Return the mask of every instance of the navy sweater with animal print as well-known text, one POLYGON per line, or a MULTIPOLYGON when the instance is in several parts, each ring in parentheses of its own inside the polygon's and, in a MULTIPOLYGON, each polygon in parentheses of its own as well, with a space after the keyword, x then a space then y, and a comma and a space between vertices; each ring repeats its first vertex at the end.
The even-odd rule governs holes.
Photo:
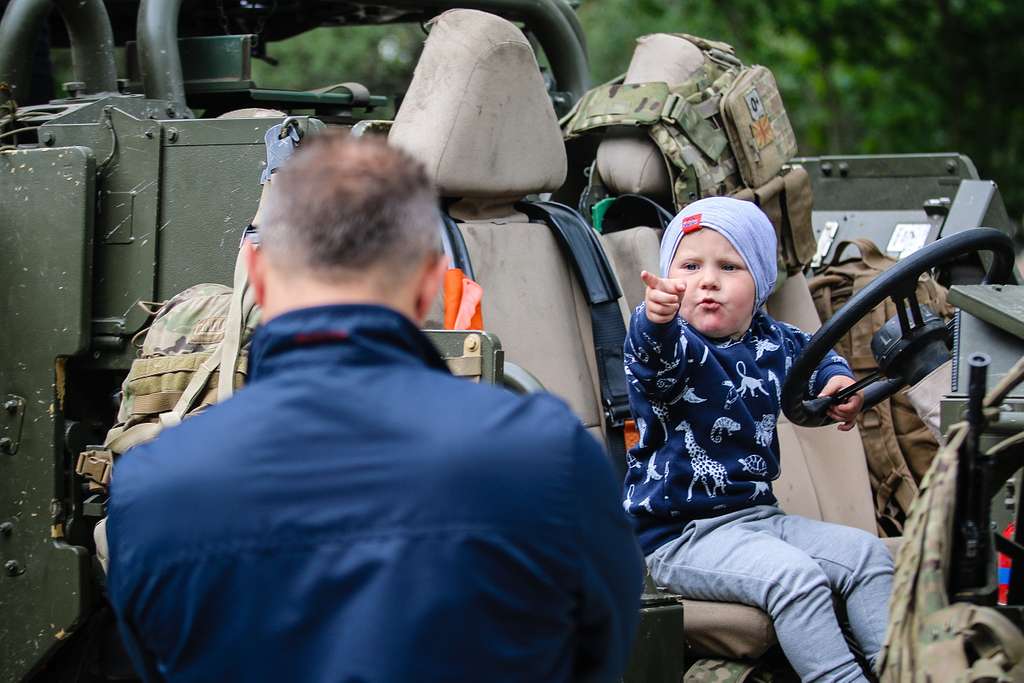
MULTIPOLYGON (((776 432, 783 379, 811 335, 758 311, 748 331, 739 340, 707 338, 679 317, 664 325, 648 321, 643 303, 634 312, 624 350, 631 408, 639 431, 639 444, 628 453, 623 506, 633 519, 643 551, 648 554, 679 535, 689 520, 710 517, 756 505, 777 503, 769 483, 780 475, 780 463, 776 432)), ((845 359, 831 351, 810 377, 810 395, 817 395, 832 376, 853 376, 845 359)))

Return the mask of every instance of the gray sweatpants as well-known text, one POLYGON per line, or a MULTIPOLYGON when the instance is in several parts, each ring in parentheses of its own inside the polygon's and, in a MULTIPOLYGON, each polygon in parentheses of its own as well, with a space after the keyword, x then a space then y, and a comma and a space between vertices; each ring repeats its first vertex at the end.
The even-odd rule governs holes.
POLYGON ((884 641, 894 562, 881 540, 861 530, 791 515, 774 506, 758 506, 712 518, 689 522, 679 538, 667 543, 645 558, 654 582, 690 599, 735 602, 759 607, 771 616, 782 649, 802 681, 826 681, 849 682, 866 680, 844 639, 833 606, 833 591, 844 600, 854 637, 873 665, 884 641))

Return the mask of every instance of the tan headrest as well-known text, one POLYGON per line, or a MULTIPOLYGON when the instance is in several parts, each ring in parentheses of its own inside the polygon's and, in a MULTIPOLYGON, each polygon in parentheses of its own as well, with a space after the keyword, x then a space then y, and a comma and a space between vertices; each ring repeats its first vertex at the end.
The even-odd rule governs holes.
POLYGON ((389 134, 389 141, 423 162, 444 197, 515 197, 557 189, 565 180, 567 160, 559 126, 531 45, 520 30, 509 21, 480 11, 461 9, 446 11, 434 20, 409 88, 389 134))
MULTIPOLYGON (((611 131, 598 147, 597 160, 599 175, 613 194, 638 193, 652 198, 671 199, 670 181, 664 162, 657 147, 649 138, 645 130, 624 128, 611 131)), ((690 78, 703 65, 704 59, 701 50, 687 39, 668 34, 651 34, 639 38, 624 83, 666 82, 671 87, 678 86, 690 78)))

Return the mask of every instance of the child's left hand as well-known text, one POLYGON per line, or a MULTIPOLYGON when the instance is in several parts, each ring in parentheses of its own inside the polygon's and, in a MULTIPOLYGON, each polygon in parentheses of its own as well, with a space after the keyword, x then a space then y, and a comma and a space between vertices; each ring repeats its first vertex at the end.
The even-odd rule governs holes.
MULTIPOLYGON (((854 427, 856 415, 860 412, 863 404, 863 392, 859 391, 847 398, 844 403, 832 405, 827 412, 828 416, 840 423, 839 427, 840 431, 848 431, 854 427)), ((830 396, 835 394, 855 383, 854 379, 841 375, 831 377, 818 396, 830 396)))

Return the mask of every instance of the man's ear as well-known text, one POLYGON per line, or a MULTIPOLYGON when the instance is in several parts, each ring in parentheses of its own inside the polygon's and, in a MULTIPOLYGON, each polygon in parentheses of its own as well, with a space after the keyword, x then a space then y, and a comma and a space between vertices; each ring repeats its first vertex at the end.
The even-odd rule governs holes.
POLYGON ((442 253, 438 255, 431 255, 426 261, 422 270, 417 289, 417 297, 415 307, 416 325, 421 327, 442 285, 445 273, 448 269, 448 257, 442 253))
POLYGON ((256 302, 261 308, 265 307, 267 268, 265 256, 259 248, 246 239, 241 248, 243 252, 242 257, 245 261, 248 277, 249 286, 252 290, 256 302))

